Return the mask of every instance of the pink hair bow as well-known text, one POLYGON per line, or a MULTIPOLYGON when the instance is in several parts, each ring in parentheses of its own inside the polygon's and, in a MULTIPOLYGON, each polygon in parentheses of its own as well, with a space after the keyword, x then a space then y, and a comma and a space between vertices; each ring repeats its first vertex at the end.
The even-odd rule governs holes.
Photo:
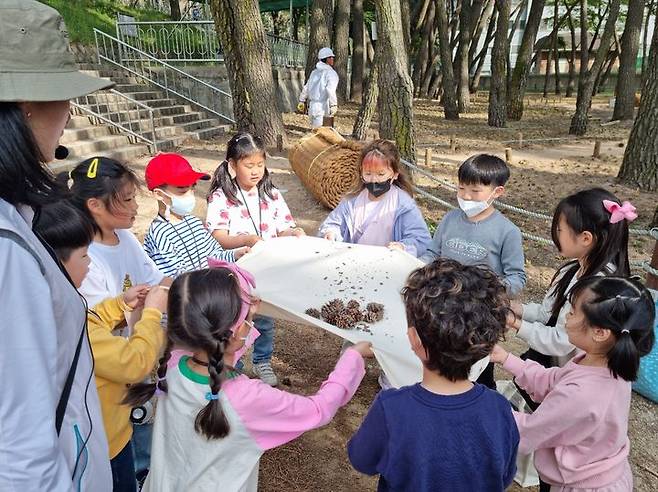
POLYGON ((603 200, 603 207, 611 214, 610 223, 614 224, 625 219, 629 222, 631 222, 637 218, 636 208, 629 202, 625 201, 620 205, 613 201, 607 200, 603 200))
POLYGON ((239 316, 231 330, 233 333, 243 324, 247 317, 252 300, 251 297, 251 289, 256 287, 254 276, 251 273, 241 268, 234 263, 229 263, 222 260, 218 260, 214 258, 208 258, 208 264, 210 268, 227 268, 238 280, 239 285, 242 292, 242 299, 243 301, 239 316))

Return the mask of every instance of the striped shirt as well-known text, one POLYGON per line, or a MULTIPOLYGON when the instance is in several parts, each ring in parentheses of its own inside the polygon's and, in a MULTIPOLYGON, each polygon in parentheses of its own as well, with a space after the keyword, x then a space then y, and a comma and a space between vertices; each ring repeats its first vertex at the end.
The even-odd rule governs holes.
POLYGON ((219 243, 215 240, 204 226, 200 219, 192 215, 186 215, 181 222, 174 224, 158 215, 152 222, 144 239, 144 248, 149 257, 153 260, 158 268, 164 275, 174 277, 185 272, 207 268, 208 264, 207 259, 210 257, 229 262, 235 262, 234 250, 224 250, 219 243))

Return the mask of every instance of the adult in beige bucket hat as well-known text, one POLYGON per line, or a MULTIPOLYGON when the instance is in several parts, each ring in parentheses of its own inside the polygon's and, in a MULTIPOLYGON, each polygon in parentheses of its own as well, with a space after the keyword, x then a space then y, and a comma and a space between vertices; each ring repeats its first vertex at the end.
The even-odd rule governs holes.
POLYGON ((93 363, 86 332, 86 306, 49 252, 49 247, 33 233, 32 223, 40 208, 60 199, 64 193, 44 164, 53 159, 64 128, 70 117, 69 99, 109 86, 109 82, 79 73, 69 48, 65 25, 56 10, 33 0, 0 0, 0 347, 0 373, 2 377, 2 395, 0 399, 0 490, 41 490, 56 491, 83 490, 109 492, 112 488, 112 477, 107 446, 93 372, 93 363))

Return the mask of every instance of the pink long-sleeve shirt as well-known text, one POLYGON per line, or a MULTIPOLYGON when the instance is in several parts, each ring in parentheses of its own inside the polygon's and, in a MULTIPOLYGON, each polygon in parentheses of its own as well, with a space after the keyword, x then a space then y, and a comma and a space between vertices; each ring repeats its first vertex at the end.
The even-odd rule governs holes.
POLYGON ((237 492, 257 490, 259 460, 264 451, 285 444, 307 431, 327 424, 339 409, 351 399, 365 374, 365 366, 361 354, 349 348, 340 358, 334 370, 315 395, 309 396, 296 395, 273 388, 259 380, 240 375, 223 382, 219 397, 230 427, 229 435, 221 439, 209 440, 194 431, 194 423, 199 410, 208 403, 204 396, 209 390, 208 377, 192 372, 187 365, 188 356, 182 356, 176 365, 167 371, 168 393, 158 400, 153 433, 150 472, 142 491, 173 492, 182 490, 237 492))
POLYGON ((503 367, 514 375, 517 383, 537 402, 541 402, 541 406, 532 414, 513 412, 520 434, 519 454, 535 451, 534 464, 543 480, 554 485, 565 485, 577 488, 598 488, 611 484, 621 477, 627 467, 630 445, 627 433, 631 394, 631 383, 619 378, 614 378, 608 368, 579 365, 585 354, 581 352, 563 367, 547 369, 533 361, 524 361, 510 353, 503 367))

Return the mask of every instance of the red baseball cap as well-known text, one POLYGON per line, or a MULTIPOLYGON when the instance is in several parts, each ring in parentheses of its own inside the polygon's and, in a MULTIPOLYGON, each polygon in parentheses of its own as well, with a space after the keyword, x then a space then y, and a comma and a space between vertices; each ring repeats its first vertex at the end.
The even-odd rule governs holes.
POLYGON ((172 153, 160 153, 150 160, 145 170, 145 177, 147 186, 150 191, 160 186, 166 185, 183 187, 193 185, 199 180, 210 180, 209 174, 194 171, 190 164, 185 158, 178 154, 172 153))

